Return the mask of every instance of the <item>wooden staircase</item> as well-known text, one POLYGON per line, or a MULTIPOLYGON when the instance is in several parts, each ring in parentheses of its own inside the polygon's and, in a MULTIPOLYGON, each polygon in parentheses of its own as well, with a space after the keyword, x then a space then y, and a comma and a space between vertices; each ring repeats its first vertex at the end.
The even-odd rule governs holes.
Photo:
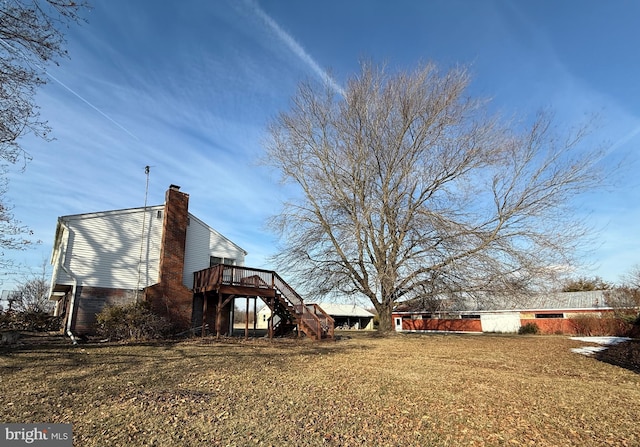
POLYGON ((286 335, 297 329, 298 336, 302 333, 314 340, 333 339, 334 335, 334 320, 316 304, 306 304, 298 293, 290 286, 274 271, 219 264, 194 273, 194 295, 200 293, 204 294, 213 293, 236 297, 260 297, 269 307, 271 311, 270 335, 286 335))
POLYGON ((277 322, 274 322, 273 328, 276 335, 285 335, 290 334, 294 328, 314 340, 329 339, 333 338, 334 324, 333 319, 322 310, 319 306, 312 304, 299 303, 294 305, 291 300, 280 293, 277 293, 272 305, 269 301, 264 300, 266 304, 270 307, 272 314, 271 318, 277 317, 277 322))

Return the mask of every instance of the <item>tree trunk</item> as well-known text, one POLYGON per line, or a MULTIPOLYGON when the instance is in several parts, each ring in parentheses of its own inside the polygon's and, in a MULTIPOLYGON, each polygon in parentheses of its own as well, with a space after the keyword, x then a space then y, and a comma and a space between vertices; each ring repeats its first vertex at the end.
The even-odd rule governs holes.
POLYGON ((375 306, 378 313, 379 323, 378 331, 386 333, 390 332, 394 330, 392 318, 393 302, 388 304, 378 304, 375 306))

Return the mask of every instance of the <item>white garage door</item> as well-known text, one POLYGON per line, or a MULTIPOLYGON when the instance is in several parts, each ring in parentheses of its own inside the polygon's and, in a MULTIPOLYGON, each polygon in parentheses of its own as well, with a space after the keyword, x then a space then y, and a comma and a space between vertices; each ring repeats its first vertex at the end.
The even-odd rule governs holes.
POLYGON ((520 327, 520 316, 519 312, 506 312, 508 313, 490 314, 482 314, 481 318, 482 332, 511 333, 517 332, 520 327))

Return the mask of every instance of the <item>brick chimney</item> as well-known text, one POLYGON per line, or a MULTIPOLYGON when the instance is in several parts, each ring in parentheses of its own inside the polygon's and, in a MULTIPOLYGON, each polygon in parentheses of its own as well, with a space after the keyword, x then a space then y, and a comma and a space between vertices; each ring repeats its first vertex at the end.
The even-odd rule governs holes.
POLYGON ((188 207, 189 195, 180 191, 180 187, 176 185, 171 185, 166 192, 160 256, 158 283, 145 289, 145 298, 149 301, 155 311, 167 317, 179 327, 188 328, 190 324, 192 300, 192 291, 183 285, 183 274, 184 266, 187 228, 189 224, 188 207))
POLYGON ((162 238, 159 271, 159 282, 168 286, 176 284, 182 285, 185 254, 186 235, 189 217, 188 216, 188 209, 189 195, 179 191, 180 187, 175 185, 171 185, 166 192, 162 238))

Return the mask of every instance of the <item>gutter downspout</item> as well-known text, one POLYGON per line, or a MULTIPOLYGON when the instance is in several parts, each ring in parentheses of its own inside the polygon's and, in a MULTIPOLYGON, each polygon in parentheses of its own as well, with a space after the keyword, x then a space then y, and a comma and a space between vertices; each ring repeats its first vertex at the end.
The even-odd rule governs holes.
POLYGON ((63 264, 62 269, 70 276, 73 282, 72 289, 72 294, 70 302, 70 306, 68 318, 67 317, 66 333, 71 339, 74 345, 77 344, 77 337, 73 334, 71 330, 73 318, 75 307, 75 302, 77 286, 77 281, 75 277, 71 273, 63 264))
MULTIPOLYGON (((69 308, 69 314, 67 318, 65 333, 69 336, 72 341, 74 345, 78 343, 78 339, 71 331, 75 306, 75 302, 77 286, 77 279, 65 265, 64 260, 66 259, 67 249, 67 245, 65 244, 65 249, 59 258, 59 266, 72 280, 72 293, 69 308)), ((69 229, 61 220, 60 222, 61 226, 66 229, 68 236, 69 232, 69 229)))

